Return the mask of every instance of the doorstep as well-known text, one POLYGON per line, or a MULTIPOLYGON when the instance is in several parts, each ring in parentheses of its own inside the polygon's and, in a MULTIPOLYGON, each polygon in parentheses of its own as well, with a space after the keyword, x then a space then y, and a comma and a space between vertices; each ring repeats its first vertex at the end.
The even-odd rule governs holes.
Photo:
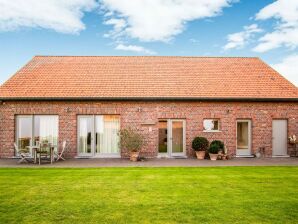
POLYGON ((288 158, 291 156, 287 155, 273 155, 272 158, 288 158))
POLYGON ((237 155, 234 157, 239 158, 254 158, 254 155, 237 155))

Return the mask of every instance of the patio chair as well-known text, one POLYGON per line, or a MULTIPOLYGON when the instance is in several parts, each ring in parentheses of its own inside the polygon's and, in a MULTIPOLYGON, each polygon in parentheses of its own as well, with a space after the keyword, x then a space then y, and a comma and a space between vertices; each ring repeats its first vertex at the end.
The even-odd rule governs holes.
POLYGON ((40 144, 40 148, 36 151, 39 161, 39 166, 41 163, 41 159, 48 159, 48 156, 50 152, 50 146, 48 142, 43 142, 45 143, 40 144))
POLYGON ((28 163, 31 162, 31 156, 29 148, 22 149, 18 149, 18 147, 16 143, 14 143, 14 149, 15 155, 19 155, 21 157, 19 161, 18 162, 18 163, 22 163, 24 162, 28 163))
POLYGON ((67 145, 67 141, 64 140, 62 144, 62 148, 61 152, 57 152, 57 157, 56 161, 62 160, 65 161, 64 154, 66 150, 67 145))

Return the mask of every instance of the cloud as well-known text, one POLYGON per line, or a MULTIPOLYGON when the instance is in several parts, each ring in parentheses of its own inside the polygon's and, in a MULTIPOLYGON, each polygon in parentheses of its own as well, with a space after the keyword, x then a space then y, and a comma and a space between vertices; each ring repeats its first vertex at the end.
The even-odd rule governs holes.
POLYGON ((141 46, 133 45, 129 45, 119 44, 114 48, 117 50, 130 51, 140 53, 148 54, 152 55, 157 53, 153 51, 145 48, 141 46))
POLYGON ((298 73, 297 66, 298 58, 298 54, 293 54, 283 59, 280 63, 270 65, 272 66, 272 67, 295 85, 298 87, 298 73))
POLYGON ((121 27, 116 24, 109 23, 115 28, 107 35, 111 37, 118 38, 120 36, 127 36, 132 38, 136 38, 142 41, 168 41, 176 35, 182 32, 185 28, 186 22, 198 19, 213 17, 221 14, 223 8, 228 6, 236 0, 155 0, 101 0, 102 8, 108 20, 104 24, 108 24, 110 20, 121 20, 126 22, 121 23, 121 27))
POLYGON ((262 29, 258 28, 258 26, 257 24, 253 24, 249 26, 244 26, 244 30, 243 31, 231 34, 230 33, 227 37, 228 43, 222 48, 225 50, 244 47, 243 46, 248 43, 255 33, 259 33, 262 32, 262 29))
POLYGON ((279 20, 275 27, 273 32, 267 33, 259 39, 259 43, 253 50, 257 52, 264 52, 280 47, 284 46, 293 49, 298 46, 298 0, 278 0, 268 5, 259 11, 256 15, 256 20, 263 20, 274 19, 279 20))
POLYGON ((54 30, 57 32, 66 33, 76 34, 85 29, 85 25, 81 20, 85 12, 91 11, 97 7, 98 3, 94 0, 73 0, 69 1, 55 0, 0 0, 0 31, 12 31, 21 28, 25 27, 36 28, 42 28, 54 30))

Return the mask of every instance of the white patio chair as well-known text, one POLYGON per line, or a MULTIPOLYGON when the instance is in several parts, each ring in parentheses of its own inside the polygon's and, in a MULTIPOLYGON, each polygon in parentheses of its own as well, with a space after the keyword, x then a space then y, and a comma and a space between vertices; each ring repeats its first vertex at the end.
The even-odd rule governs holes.
POLYGON ((57 157, 56 161, 62 160, 65 161, 64 154, 66 150, 67 145, 67 141, 65 139, 62 144, 62 148, 61 152, 58 151, 56 155, 57 157))
POLYGON ((18 163, 27 162, 25 163, 31 162, 31 156, 29 148, 23 149, 18 149, 18 147, 16 143, 14 143, 14 149, 15 155, 19 155, 21 158, 18 162, 18 163))

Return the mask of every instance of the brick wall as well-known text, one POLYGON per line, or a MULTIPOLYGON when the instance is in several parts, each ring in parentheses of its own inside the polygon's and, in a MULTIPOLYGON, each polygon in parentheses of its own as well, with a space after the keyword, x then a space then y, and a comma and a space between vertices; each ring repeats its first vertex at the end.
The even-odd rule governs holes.
MULTIPOLYGON (((272 151, 272 119, 288 119, 288 135, 294 134, 298 135, 298 103, 272 103, 252 102, 248 103, 242 102, 176 102, 172 101, 156 102, 133 101, 129 102, 111 102, 107 101, 103 102, 85 101, 80 102, 70 101, 65 102, 61 101, 35 102, 31 101, 25 102, 9 101, 0 104, 0 157, 8 157, 13 155, 12 149, 15 138, 15 115, 48 114, 59 115, 59 143, 61 147, 63 139, 69 141, 70 147, 69 157, 74 157, 77 153, 77 115, 121 114, 121 127, 134 126, 141 130, 148 140, 148 143, 142 151, 142 155, 146 157, 153 157, 157 156, 158 150, 158 119, 169 118, 177 118, 186 120, 186 147, 188 156, 193 156, 193 152, 191 148, 191 141, 196 136, 206 136, 210 141, 216 139, 222 140, 227 146, 230 154, 235 154, 236 144, 236 119, 250 119, 252 122, 252 150, 253 154, 259 147, 265 146, 266 150, 266 155, 271 157, 272 151), (221 132, 209 133, 203 132, 203 118, 219 118, 220 122, 221 132), (152 124, 144 124, 148 122, 152 124), (151 133, 148 129, 152 129, 151 133)), ((126 152, 122 152, 123 157, 127 156, 126 152)))

